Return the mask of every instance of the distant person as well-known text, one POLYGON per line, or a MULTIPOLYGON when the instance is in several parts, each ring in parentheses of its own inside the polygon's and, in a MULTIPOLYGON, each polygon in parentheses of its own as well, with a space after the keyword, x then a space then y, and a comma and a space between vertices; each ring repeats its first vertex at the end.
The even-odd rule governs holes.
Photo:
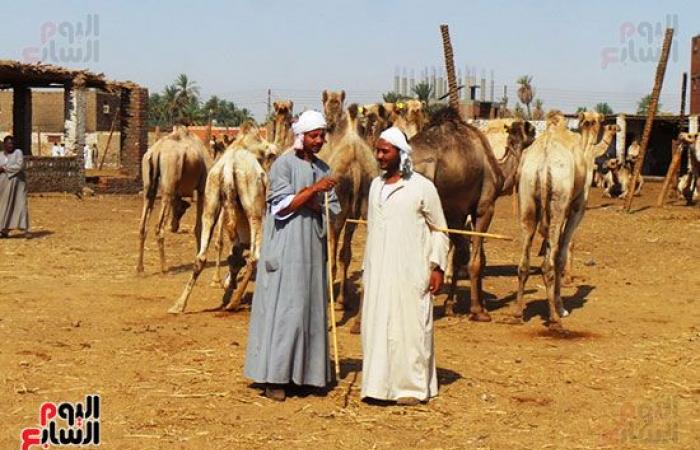
POLYGON ((92 169, 93 167, 93 163, 92 152, 90 146, 87 144, 85 144, 83 149, 85 169, 92 169))
POLYGON ((99 152, 98 147, 94 142, 92 145, 92 157, 94 162, 99 162, 99 152))
POLYGON ((61 148, 59 144, 58 143, 54 143, 51 150, 51 156, 53 157, 57 157, 61 156, 61 148))
POLYGON ((10 229, 16 229, 23 230, 26 234, 29 226, 26 183, 24 170, 23 151, 14 147, 14 140, 12 136, 6 136, 3 141, 3 148, 0 154, 0 238, 8 237, 10 229))
POLYGON ((66 150, 65 146, 63 142, 61 142, 60 145, 59 154, 58 156, 62 157, 66 156, 66 150))

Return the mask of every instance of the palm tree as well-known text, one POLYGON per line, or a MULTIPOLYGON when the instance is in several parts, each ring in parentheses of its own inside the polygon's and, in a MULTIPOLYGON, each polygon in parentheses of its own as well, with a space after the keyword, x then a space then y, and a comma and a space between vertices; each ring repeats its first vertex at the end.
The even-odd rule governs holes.
POLYGON ((513 114, 515 118, 524 119, 525 117, 525 112, 521 104, 520 103, 516 103, 513 114))
POLYGON ((528 118, 532 118, 531 109, 530 105, 533 99, 535 94, 534 89, 531 84, 533 77, 528 75, 522 75, 516 82, 519 86, 517 92, 518 97, 520 101, 525 105, 527 110, 528 118))
POLYGON ((418 83, 414 86, 412 90, 416 97, 421 101, 427 104, 432 93, 432 87, 427 82, 423 81, 418 83))
POLYGON ((545 113, 543 107, 543 101, 540 99, 536 99, 534 102, 534 111, 532 117, 535 120, 544 120, 545 116, 545 113))
POLYGON ((601 102, 603 103, 597 103, 594 108, 596 112, 606 115, 610 115, 614 114, 612 108, 605 102, 601 102))
POLYGON ((382 95, 383 101, 389 103, 394 103, 402 101, 407 99, 408 97, 402 95, 398 93, 393 91, 390 91, 382 95))
MULTIPOLYGON (((651 95, 646 95, 639 100, 637 110, 637 114, 642 115, 647 115, 651 101, 651 95)), ((657 103, 657 111, 659 111, 663 108, 661 103, 657 103)))
POLYGON ((583 106, 578 106, 576 110, 576 114, 583 113, 581 112, 586 112, 588 110, 587 107, 583 106))

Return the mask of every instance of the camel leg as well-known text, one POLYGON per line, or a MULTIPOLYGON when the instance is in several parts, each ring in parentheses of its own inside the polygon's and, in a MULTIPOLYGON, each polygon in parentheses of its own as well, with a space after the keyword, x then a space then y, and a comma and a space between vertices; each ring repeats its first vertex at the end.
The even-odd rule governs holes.
MULTIPOLYGON (((482 280, 483 272, 486 262, 486 258, 484 248, 484 240, 482 237, 472 236, 472 245, 469 264, 471 305, 470 306, 470 320, 484 322, 491 321, 491 317, 485 309, 483 304, 482 291, 482 280)), ((494 213, 494 202, 492 202, 481 205, 481 214, 477 214, 474 223, 475 230, 479 232, 487 232, 494 213)))
POLYGON ((524 299, 524 290, 529 277, 530 263, 530 254, 534 235, 537 230, 536 207, 534 204, 528 204, 525 209, 520 218, 523 240, 521 254, 521 259, 518 268, 518 284, 516 308, 514 314, 515 318, 522 318, 525 306, 524 299))
POLYGON ((346 223, 343 235, 343 241, 338 260, 338 267, 340 275, 340 284, 338 297, 336 301, 338 304, 342 305, 343 309, 347 309, 346 301, 347 295, 347 281, 349 268, 352 257, 352 247, 351 249, 352 239, 356 226, 356 224, 346 223))
MULTIPOLYGON (((236 287, 225 309, 229 311, 236 311, 240 306, 248 284, 255 270, 258 256, 258 250, 261 238, 259 230, 260 228, 260 220, 256 217, 251 216, 248 220, 249 234, 250 243, 248 255, 244 267, 237 273, 235 285, 236 287)), ((230 282, 226 292, 231 292, 233 286, 230 282)), ((233 279, 233 273, 230 273, 230 279, 233 279)))
POLYGON ((195 258, 192 273, 181 295, 176 302, 168 311, 169 313, 176 314, 184 312, 189 297, 194 286, 206 263, 206 255, 210 242, 215 224, 219 214, 219 199, 216 195, 214 200, 206 200, 202 217, 202 225, 201 240, 199 252, 195 258))
POLYGON ((161 199, 162 204, 158 222, 156 226, 156 233, 159 252, 161 268, 161 273, 166 273, 167 269, 165 255, 165 247, 164 243, 165 237, 165 222, 170 217, 174 200, 174 196, 171 194, 162 194, 161 199))
POLYGON ((204 186, 202 185, 196 192, 197 197, 196 210, 196 219, 194 231, 195 237, 195 255, 199 252, 201 241, 202 221, 202 217, 204 206, 205 199, 204 192, 204 186))
POLYGON ((222 282, 220 273, 221 263, 221 259, 223 251, 223 241, 224 243, 223 235, 224 223, 226 219, 224 213, 223 208, 220 213, 216 229, 215 251, 216 257, 215 271, 210 284, 216 287, 222 287, 222 282))
POLYGON ((151 212, 152 212, 155 200, 155 197, 151 197, 146 193, 144 196, 144 204, 140 223, 139 234, 140 243, 139 244, 139 255, 136 269, 138 274, 142 274, 144 271, 144 266, 143 262, 144 256, 144 249, 147 233, 146 229, 148 220, 151 212))
POLYGON ((549 309, 549 319, 550 327, 556 329, 561 329, 561 299, 560 295, 561 285, 561 278, 564 260, 566 253, 568 242, 564 242, 562 234, 565 227, 566 217, 565 211, 566 209, 563 205, 552 202, 550 205, 551 210, 551 217, 549 227, 548 240, 549 244, 543 263, 543 276, 547 294, 547 298, 549 309))

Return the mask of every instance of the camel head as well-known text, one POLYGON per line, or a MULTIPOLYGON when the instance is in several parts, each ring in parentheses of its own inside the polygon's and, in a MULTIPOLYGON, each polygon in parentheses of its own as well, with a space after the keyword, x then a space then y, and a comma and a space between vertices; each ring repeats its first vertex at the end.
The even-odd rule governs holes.
POLYGON ((240 128, 239 134, 229 148, 246 150, 254 155, 265 171, 269 170, 269 168, 279 154, 279 148, 264 137, 260 128, 256 126, 250 121, 246 121, 240 128))
POLYGON ((519 157, 524 149, 531 145, 534 142, 536 133, 535 127, 528 121, 516 120, 509 124, 504 124, 504 129, 508 135, 507 142, 507 148, 517 156, 519 157))
POLYGON ((404 103, 397 103, 395 111, 396 115, 395 125, 402 129, 402 130, 407 136, 410 139, 421 131, 426 124, 427 120, 426 121, 425 107, 424 103, 418 100, 409 100, 404 103))
POLYGON ((390 115, 385 108, 383 104, 369 104, 362 107, 361 114, 361 134, 368 142, 372 146, 382 131, 387 128, 390 122, 390 115))
POLYGON ((579 121, 579 130, 583 140, 584 146, 593 145, 593 142, 597 139, 601 124, 605 118, 603 114, 595 112, 580 112, 578 117, 579 121))
POLYGON ((289 100, 284 100, 280 101, 274 101, 273 106, 274 110, 276 119, 283 118, 289 120, 291 120, 292 115, 293 111, 293 101, 289 100))
POLYGON ((172 233, 179 231, 180 221, 182 217, 190 206, 188 202, 179 197, 178 196, 175 200, 172 213, 171 228, 172 233))
POLYGON ((345 98, 345 90, 338 91, 340 92, 324 90, 322 94, 322 102, 325 116, 329 131, 332 131, 339 123, 341 119, 343 111, 343 106, 345 98))
POLYGON ((684 144, 691 145, 695 143, 697 139, 698 133, 691 133, 683 132, 679 134, 678 142, 684 144))
POLYGON ((593 160, 605 154, 613 141, 616 135, 620 130, 619 125, 606 125, 603 130, 603 136, 599 143, 594 145, 590 144, 583 149, 587 153, 588 159, 593 165, 593 160))

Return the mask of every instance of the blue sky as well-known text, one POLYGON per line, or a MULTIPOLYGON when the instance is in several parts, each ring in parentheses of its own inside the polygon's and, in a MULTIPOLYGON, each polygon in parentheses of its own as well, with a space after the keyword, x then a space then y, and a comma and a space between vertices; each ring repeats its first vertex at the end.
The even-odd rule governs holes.
MULTIPOLYGON (((370 103, 392 88, 396 67, 420 72, 425 67, 443 67, 439 24, 449 23, 457 67, 474 67, 478 74, 494 72, 496 95, 500 97, 504 84, 509 85, 512 108, 515 78, 523 74, 532 74, 537 97, 542 99, 546 108, 575 109, 576 105, 591 105, 605 100, 617 111, 633 111, 638 98, 651 91, 656 62, 623 60, 623 50, 633 45, 635 52, 657 51, 662 41, 652 33, 649 45, 644 24, 665 26, 668 16, 677 18, 676 48, 670 60, 662 96, 663 110, 678 111, 681 72, 689 70, 690 37, 700 34, 700 1, 496 1, 400 1, 392 0, 316 1, 150 1, 13 1, 5 4, 0 59, 22 59, 27 48, 41 47, 42 24, 85 23, 87 14, 99 15, 99 58, 82 63, 57 62, 72 67, 85 67, 119 80, 131 79, 157 92, 183 71, 198 83, 204 97, 215 94, 253 110, 258 118, 264 117, 267 88, 271 88, 273 98, 293 98, 296 112, 305 107, 318 108, 321 90, 345 88, 350 102, 370 103), (612 60, 603 68, 603 51, 612 60)), ((67 45, 65 37, 54 36, 58 46, 67 45)))

